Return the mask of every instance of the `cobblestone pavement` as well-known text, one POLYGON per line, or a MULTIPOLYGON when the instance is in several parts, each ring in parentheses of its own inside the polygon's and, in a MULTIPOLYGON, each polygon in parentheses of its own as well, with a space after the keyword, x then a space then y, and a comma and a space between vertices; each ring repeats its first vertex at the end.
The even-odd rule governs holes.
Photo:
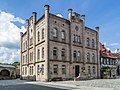
POLYGON ((93 80, 79 81, 67 81, 51 82, 41 82, 33 81, 35 82, 21 80, 17 79, 18 80, 0 80, 0 90, 120 90, 120 79, 97 79, 93 80))
POLYGON ((96 79, 94 80, 79 81, 66 81, 56 82, 57 84, 70 85, 70 86, 73 85, 80 86, 93 87, 97 87, 109 89, 116 90, 120 90, 120 79, 96 79))

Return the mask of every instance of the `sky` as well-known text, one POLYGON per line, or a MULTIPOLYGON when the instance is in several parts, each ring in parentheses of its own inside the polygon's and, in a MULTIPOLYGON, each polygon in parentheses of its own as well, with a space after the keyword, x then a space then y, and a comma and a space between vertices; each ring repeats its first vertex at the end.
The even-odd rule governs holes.
POLYGON ((86 26, 91 27, 89 28, 95 29, 96 26, 100 27, 99 33, 99 37, 100 41, 101 42, 109 49, 112 51, 115 51, 115 49, 120 48, 120 38, 119 40, 120 34, 120 29, 119 31, 120 23, 120 4, 119 6, 120 0, 76 0, 0 0, 0 63, 12 63, 15 61, 20 61, 20 32, 25 32, 25 25, 26 27, 25 20, 28 19, 32 14, 32 12, 37 12, 37 19, 39 19, 44 13, 44 5, 48 4, 49 6, 50 4, 50 12, 56 15, 58 14, 63 16, 63 17, 67 19, 68 14, 67 10, 70 8, 72 8, 74 13, 75 11, 81 15, 85 15, 86 22, 85 20, 85 22, 86 26))

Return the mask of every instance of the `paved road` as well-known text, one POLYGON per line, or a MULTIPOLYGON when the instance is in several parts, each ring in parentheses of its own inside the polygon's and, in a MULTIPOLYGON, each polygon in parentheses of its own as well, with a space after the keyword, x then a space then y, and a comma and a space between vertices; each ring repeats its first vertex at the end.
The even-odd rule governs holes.
POLYGON ((15 84, 17 85, 13 85, 1 86, 0 84, 0 90, 65 90, 63 89, 62 89, 50 87, 37 85, 27 84, 15 84))
POLYGON ((29 82, 27 81, 17 79, 15 80, 0 80, 0 90, 66 90, 64 89, 63 89, 52 87, 40 85, 34 85, 36 84, 32 85, 34 84, 29 84, 29 82))

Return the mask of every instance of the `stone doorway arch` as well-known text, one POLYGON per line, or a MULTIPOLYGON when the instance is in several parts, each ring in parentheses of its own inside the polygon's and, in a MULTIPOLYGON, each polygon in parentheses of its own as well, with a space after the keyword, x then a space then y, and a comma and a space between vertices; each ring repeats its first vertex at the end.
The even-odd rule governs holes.
POLYGON ((0 70, 2 71, 0 72, 2 76, 10 76, 10 74, 9 70, 5 69, 2 69, 4 70, 0 70))

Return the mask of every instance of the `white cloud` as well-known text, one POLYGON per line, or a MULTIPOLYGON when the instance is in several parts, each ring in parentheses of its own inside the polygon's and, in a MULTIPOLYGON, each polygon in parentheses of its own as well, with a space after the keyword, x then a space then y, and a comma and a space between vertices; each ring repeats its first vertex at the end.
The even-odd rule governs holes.
POLYGON ((4 47, 0 47, 0 62, 3 63, 13 63, 15 61, 19 61, 20 59, 20 50, 18 49, 19 50, 15 49, 11 49, 4 47))
POLYGON ((20 32, 25 32, 25 30, 26 30, 24 26, 21 26, 19 29, 18 26, 14 23, 18 22, 22 24, 26 23, 25 22, 24 20, 19 17, 16 17, 10 13, 4 12, 5 11, 0 11, 0 63, 6 62, 10 63, 14 61, 15 60, 19 60, 20 57, 19 56, 20 53, 18 52, 19 50, 20 34, 20 32))
POLYGON ((57 16, 63 18, 62 14, 57 14, 57 16))
POLYGON ((120 44, 118 43, 111 43, 110 46, 118 46, 120 44))

